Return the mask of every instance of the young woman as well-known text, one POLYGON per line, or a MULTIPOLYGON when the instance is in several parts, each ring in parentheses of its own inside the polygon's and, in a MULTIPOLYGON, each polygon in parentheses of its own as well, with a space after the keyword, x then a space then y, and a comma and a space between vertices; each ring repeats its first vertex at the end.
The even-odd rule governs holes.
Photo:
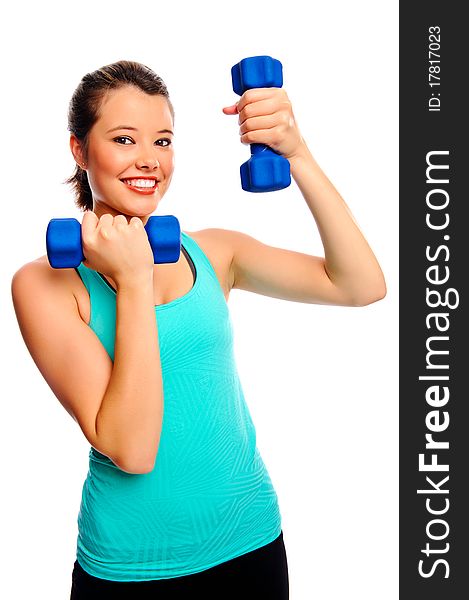
POLYGON ((317 165, 297 127, 285 89, 265 88, 247 91, 235 105, 223 109, 226 115, 238 115, 242 143, 265 143, 290 160, 291 172, 316 222, 324 247, 324 258, 272 247, 238 231, 215 229, 181 233, 181 256, 176 263, 155 265, 144 226, 170 185, 173 169, 174 112, 164 82, 147 66, 123 60, 85 75, 73 95, 69 109, 70 147, 78 167, 68 182, 74 186, 77 206, 83 210, 82 233, 85 261, 76 269, 51 269, 46 255, 23 266, 15 273, 12 284, 14 305, 24 340, 34 360, 55 395, 79 425, 91 446, 78 521, 77 555, 72 576, 72 599, 109 596, 127 590, 130 598, 183 598, 190 594, 206 598, 233 597, 283 599, 288 598, 288 571, 277 496, 256 445, 255 429, 246 404, 234 361, 231 324, 227 304, 230 290, 236 288, 291 301, 360 307, 383 298, 386 292, 382 270, 342 198, 317 165))

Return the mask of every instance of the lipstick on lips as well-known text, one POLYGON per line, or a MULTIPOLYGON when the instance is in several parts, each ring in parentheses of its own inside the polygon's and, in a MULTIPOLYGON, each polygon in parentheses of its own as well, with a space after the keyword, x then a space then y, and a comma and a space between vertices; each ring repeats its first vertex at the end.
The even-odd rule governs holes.
POLYGON ((143 194, 151 194, 155 192, 158 188, 158 182, 159 180, 155 177, 137 177, 133 178, 125 178, 121 180, 128 188, 136 192, 143 194))

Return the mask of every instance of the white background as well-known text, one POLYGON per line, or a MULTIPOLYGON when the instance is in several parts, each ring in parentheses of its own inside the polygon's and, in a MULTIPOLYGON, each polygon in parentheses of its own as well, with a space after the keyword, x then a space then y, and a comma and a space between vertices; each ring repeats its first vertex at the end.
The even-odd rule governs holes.
POLYGON ((288 302, 235 290, 228 301, 235 329, 236 357, 245 395, 257 429, 258 446, 278 494, 288 559, 291 600, 358 598, 388 600, 397 599, 398 463, 397 392, 398 161, 397 2, 364 0, 238 2, 112 2, 17 3, 6 10, 2 36, 2 232, 1 237, 2 443, 2 588, 12 587, 8 599, 36 597, 61 600, 69 597, 82 485, 87 472, 89 445, 77 425, 63 409, 36 368, 19 333, 10 297, 10 278, 22 264, 45 254, 45 229, 50 218, 65 216, 83 217, 75 207, 70 189, 62 183, 75 167, 68 145, 66 117, 69 99, 84 74, 119 59, 137 60, 153 68, 167 83, 176 112, 176 169, 172 185, 156 214, 175 214, 187 232, 214 226, 242 231, 268 244, 317 255, 324 254, 315 223, 296 185, 276 193, 252 194, 241 191, 238 166, 249 157, 249 148, 239 143, 237 117, 223 115, 222 108, 238 100, 231 87, 230 67, 246 56, 268 54, 282 60, 285 84, 297 121, 313 155, 344 198, 375 253, 386 276, 388 294, 383 301, 359 309, 288 302))

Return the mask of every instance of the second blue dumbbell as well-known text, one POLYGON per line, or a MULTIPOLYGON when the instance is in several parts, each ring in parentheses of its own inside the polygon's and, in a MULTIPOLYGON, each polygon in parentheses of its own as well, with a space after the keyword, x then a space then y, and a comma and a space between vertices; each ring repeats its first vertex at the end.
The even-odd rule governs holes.
MULTIPOLYGON (((82 247, 81 224, 76 218, 57 218, 50 221, 47 228, 46 237, 47 254, 50 265, 54 268, 77 268, 85 258, 82 247)), ((178 219, 170 214, 162 216, 153 216, 148 219, 145 228, 153 253, 155 264, 174 263, 179 260, 181 244, 181 233, 178 219)))
MULTIPOLYGON (((251 144, 251 158, 240 167, 242 190, 253 192, 264 192, 281 190, 289 186, 291 182, 289 161, 284 157, 265 145, 259 144, 251 144)), ((254 56, 242 60, 231 68, 232 82, 234 92, 241 96, 248 89, 263 87, 282 87, 283 83, 282 65, 278 60, 268 56, 254 56)))

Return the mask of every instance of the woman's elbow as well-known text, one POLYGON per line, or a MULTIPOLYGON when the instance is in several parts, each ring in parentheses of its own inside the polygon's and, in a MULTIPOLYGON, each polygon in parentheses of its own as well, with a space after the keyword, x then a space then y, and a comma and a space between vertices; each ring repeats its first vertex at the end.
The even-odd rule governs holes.
POLYGON ((379 284, 369 287, 365 290, 352 299, 351 306, 360 307, 366 306, 374 303, 384 299, 387 293, 387 288, 384 281, 379 284))

